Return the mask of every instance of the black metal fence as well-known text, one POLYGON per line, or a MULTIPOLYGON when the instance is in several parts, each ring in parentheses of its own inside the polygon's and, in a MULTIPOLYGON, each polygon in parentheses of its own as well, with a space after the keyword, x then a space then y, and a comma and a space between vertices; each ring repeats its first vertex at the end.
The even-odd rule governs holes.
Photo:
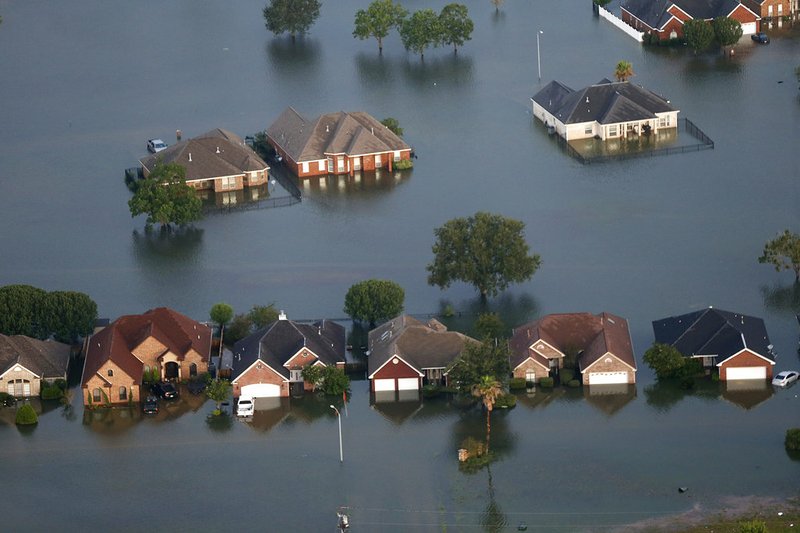
POLYGON ((556 135, 558 143, 566 153, 583 164, 631 159, 635 158, 650 157, 700 151, 715 148, 714 141, 706 135, 703 131, 687 118, 679 118, 678 123, 678 131, 690 135, 701 142, 687 145, 650 149, 614 154, 586 155, 582 154, 560 135, 556 135))
POLYGON ((301 198, 288 195, 277 197, 272 197, 261 200, 223 205, 206 206, 204 209, 207 214, 227 213, 237 211, 245 211, 268 208, 283 207, 287 207, 301 202, 301 198))

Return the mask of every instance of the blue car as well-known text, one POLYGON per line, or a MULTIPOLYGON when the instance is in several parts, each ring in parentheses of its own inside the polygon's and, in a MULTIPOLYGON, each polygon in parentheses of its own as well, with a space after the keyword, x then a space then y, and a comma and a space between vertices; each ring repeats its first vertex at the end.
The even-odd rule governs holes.
POLYGON ((762 44, 768 44, 770 41, 769 37, 766 33, 762 32, 759 32, 752 35, 751 34, 751 39, 756 42, 762 44))

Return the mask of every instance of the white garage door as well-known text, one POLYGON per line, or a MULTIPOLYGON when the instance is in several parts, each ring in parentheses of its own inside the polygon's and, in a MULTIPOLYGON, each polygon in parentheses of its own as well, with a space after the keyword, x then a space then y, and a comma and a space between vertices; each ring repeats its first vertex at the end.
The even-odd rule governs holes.
POLYGON ((757 29, 756 27, 757 23, 756 22, 753 22, 749 23, 745 23, 741 24, 741 25, 743 31, 743 35, 747 35, 756 33, 757 29))
POLYGON ((729 367, 726 371, 726 380, 754 380, 759 379, 766 380, 766 367, 761 366, 759 367, 729 367))
POLYGON ((589 385, 614 384, 628 384, 628 377, 627 372, 595 372, 589 374, 589 385))
POLYGON ((249 396, 254 398, 265 397, 279 397, 281 392, 280 386, 273 384, 253 384, 251 385, 246 385, 241 388, 240 396, 249 396))
POLYGON ((418 390, 419 386, 419 378, 398 378, 398 390, 418 390))
POLYGON ((388 391, 395 391, 395 381, 392 377, 392 379, 374 379, 374 388, 375 392, 388 391))

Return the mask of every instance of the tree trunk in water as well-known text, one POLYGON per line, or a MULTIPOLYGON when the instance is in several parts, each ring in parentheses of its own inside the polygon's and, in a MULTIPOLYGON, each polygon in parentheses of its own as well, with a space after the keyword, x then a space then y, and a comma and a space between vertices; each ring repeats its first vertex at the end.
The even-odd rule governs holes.
POLYGON ((490 437, 491 423, 490 425, 491 410, 487 409, 487 417, 486 438, 486 451, 487 455, 489 453, 490 441, 490 437))
POLYGON ((382 39, 380 38, 378 38, 379 51, 379 55, 382 55, 382 48, 383 50, 382 43, 382 39))

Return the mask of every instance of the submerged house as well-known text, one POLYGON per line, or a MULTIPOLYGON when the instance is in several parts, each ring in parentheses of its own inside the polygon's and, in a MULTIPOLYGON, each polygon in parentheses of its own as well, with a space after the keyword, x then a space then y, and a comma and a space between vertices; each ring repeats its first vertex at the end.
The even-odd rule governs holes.
POLYGON ((51 383, 58 379, 66 379, 71 349, 69 345, 49 340, 45 341, 21 335, 6 336, 0 334, 0 391, 16 397, 26 397, 39 396, 42 388, 42 383, 51 383))
POLYGON ((597 83, 576 91, 558 81, 552 81, 531 98, 534 116, 567 141, 595 137, 605 140, 632 135, 650 135, 667 128, 677 128, 679 110, 673 107, 668 99, 631 82, 612 82, 606 78, 597 83))
POLYGON ((267 184, 269 167, 241 138, 227 130, 217 128, 199 136, 175 144, 165 149, 140 160, 144 176, 148 176, 159 161, 165 164, 176 163, 186 170, 186 184, 198 190, 211 190, 218 192, 241 190, 245 187, 267 184))
POLYGON ((740 22, 744 35, 751 34, 758 31, 759 22, 761 18, 750 2, 742 3, 736 0, 624 0, 621 6, 622 21, 639 31, 657 35, 660 40, 683 38, 683 24, 692 19, 709 21, 719 17, 727 17, 740 22))
POLYGON ((289 106, 266 131, 267 141, 297 177, 302 178, 315 176, 352 174, 358 171, 372 171, 382 168, 392 171, 394 162, 411 159, 411 147, 398 136, 366 112, 340 112, 324 114, 310 119, 304 117, 293 108, 289 106))

